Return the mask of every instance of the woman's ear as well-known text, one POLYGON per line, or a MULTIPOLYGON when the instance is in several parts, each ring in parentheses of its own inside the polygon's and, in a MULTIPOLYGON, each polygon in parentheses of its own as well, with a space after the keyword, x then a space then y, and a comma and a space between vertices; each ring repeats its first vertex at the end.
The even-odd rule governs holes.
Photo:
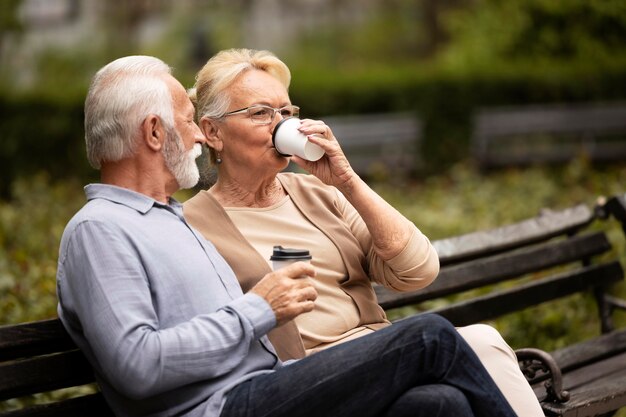
POLYGON ((160 152, 165 141, 166 133, 160 117, 151 113, 144 120, 141 126, 142 134, 142 138, 147 147, 156 152, 160 152))
POLYGON ((221 152, 223 148, 223 143, 221 139, 221 132, 219 128, 219 124, 214 120, 206 117, 202 117, 200 121, 199 127, 207 140, 209 146, 217 152, 221 152))

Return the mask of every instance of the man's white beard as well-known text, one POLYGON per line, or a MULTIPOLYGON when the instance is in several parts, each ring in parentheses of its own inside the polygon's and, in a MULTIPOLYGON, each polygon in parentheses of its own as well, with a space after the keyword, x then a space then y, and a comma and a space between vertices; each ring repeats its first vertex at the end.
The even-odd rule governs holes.
POLYGON ((180 189, 186 189, 191 188, 197 184, 200 176, 198 168, 195 162, 196 158, 200 155, 202 150, 200 144, 196 143, 192 149, 185 151, 182 139, 175 129, 167 129, 167 137, 163 149, 163 153, 166 165, 178 183, 180 189))

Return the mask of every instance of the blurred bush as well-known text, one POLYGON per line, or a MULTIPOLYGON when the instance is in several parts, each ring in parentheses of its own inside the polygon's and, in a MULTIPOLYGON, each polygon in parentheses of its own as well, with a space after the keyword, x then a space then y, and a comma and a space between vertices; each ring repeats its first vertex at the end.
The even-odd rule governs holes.
POLYGON ((56 291, 55 287, 58 250, 61 236, 66 224, 74 213, 85 203, 81 184, 77 181, 55 182, 47 175, 25 177, 12 184, 12 191, 14 198, 11 203, 0 202, 0 315, 2 323, 13 323, 47 318, 56 316, 56 291))
MULTIPOLYGON (((356 7, 345 1, 318 5, 323 18, 314 21, 300 16, 299 31, 292 30, 277 53, 292 69, 293 80, 290 92, 293 101, 302 107, 305 118, 339 114, 410 111, 425 123, 421 173, 432 173, 466 158, 472 113, 480 106, 626 100, 626 7, 623 0, 586 1, 520 0, 466 0, 436 1, 389 0, 356 7)), ((177 68, 176 75, 189 87, 205 56, 222 48, 241 47, 251 20, 257 8, 227 2, 175 9, 167 1, 148 8, 118 0, 107 3, 99 23, 105 40, 97 48, 88 43, 66 50, 51 47, 40 53, 32 70, 36 81, 29 91, 14 89, 9 76, 0 77, 0 175, 0 199, 9 197, 11 180, 38 169, 56 176, 94 177, 95 172, 88 167, 83 156, 82 106, 89 78, 102 64, 127 53, 145 53, 158 56, 177 68), (143 46, 138 40, 138 23, 160 10, 167 32, 143 46), (199 18, 205 10, 206 20, 199 18)), ((18 0, 12 0, 5 9, 6 19, 0 22, 0 33, 27 33, 16 18, 18 0)), ((279 7, 289 17, 307 4, 297 2, 279 7)), ((0 74, 10 75, 6 63, 0 66, 0 74)))
POLYGON ((290 93, 293 102, 301 106, 304 117, 313 117, 335 114, 402 111, 412 111, 425 123, 424 141, 421 155, 426 164, 423 168, 427 173, 467 158, 467 147, 471 131, 471 118, 474 111, 483 106, 516 105, 539 103, 559 103, 622 100, 626 98, 626 60, 600 67, 591 64, 584 66, 572 67, 565 65, 546 68, 529 63, 512 67, 505 64, 478 71, 458 71, 435 66, 418 70, 412 66, 344 73, 320 70, 295 73, 290 93))
MULTIPOLYGON (((603 67, 551 68, 549 72, 539 67, 493 68, 492 72, 458 73, 433 69, 418 72, 411 66, 400 68, 347 73, 320 70, 295 72, 290 94, 293 102, 301 106, 304 117, 318 117, 327 115, 377 112, 412 111, 424 122, 425 132, 421 155, 426 164, 421 167, 423 172, 431 173, 466 158, 472 112, 481 106, 554 102, 607 101, 626 98, 626 63, 603 67)), ((89 167, 84 156, 83 97, 77 94, 69 95, 62 101, 39 95, 7 96, 0 95, 0 130, 3 136, 0 142, 0 172, 3 179, 0 188, 3 197, 9 197, 11 180, 24 174, 44 170, 54 177, 75 176, 86 179, 94 178, 96 172, 89 167)))
POLYGON ((82 104, 84 99, 69 97, 62 102, 57 99, 51 100, 41 96, 0 96, 0 131, 2 135, 0 142, 0 197, 9 197, 14 179, 38 172, 46 172, 51 176, 56 178, 73 176, 86 179, 93 178, 96 172, 90 168, 86 160, 84 146, 83 113, 82 104))

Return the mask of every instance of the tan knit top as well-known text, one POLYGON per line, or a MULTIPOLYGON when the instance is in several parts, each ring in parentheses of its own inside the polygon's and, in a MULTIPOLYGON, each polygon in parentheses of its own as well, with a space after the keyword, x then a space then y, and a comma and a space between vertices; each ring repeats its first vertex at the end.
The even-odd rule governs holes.
POLYGON ((400 291, 419 289, 431 283, 438 271, 438 257, 430 242, 416 227, 406 247, 395 257, 386 261, 381 260, 373 250, 368 230, 358 213, 335 188, 326 186, 310 175, 294 174, 278 174, 288 196, 273 206, 264 208, 222 208, 208 192, 201 192, 184 204, 185 216, 188 222, 212 242, 233 268, 245 292, 271 268, 269 259, 274 245, 310 249, 313 258, 312 263, 316 268, 315 284, 318 294, 314 311, 299 316, 295 321, 302 340, 297 343, 293 340, 293 328, 283 326, 269 335, 282 359, 297 357, 313 352, 376 330, 389 324, 382 309, 378 305, 370 280, 400 291))

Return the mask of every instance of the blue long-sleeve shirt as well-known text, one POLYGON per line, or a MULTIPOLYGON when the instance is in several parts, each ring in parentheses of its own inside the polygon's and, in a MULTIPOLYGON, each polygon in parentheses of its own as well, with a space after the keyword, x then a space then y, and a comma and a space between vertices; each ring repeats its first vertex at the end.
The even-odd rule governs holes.
POLYGON ((94 367, 103 394, 116 414, 122 416, 219 416, 225 393, 229 388, 259 373, 271 371, 281 365, 265 334, 276 325, 275 316, 267 302, 257 295, 243 294, 233 272, 214 247, 184 222, 181 204, 173 200, 168 206, 131 190, 103 184, 92 184, 85 188, 88 202, 69 222, 62 237, 57 276, 58 314, 69 333, 94 367))

